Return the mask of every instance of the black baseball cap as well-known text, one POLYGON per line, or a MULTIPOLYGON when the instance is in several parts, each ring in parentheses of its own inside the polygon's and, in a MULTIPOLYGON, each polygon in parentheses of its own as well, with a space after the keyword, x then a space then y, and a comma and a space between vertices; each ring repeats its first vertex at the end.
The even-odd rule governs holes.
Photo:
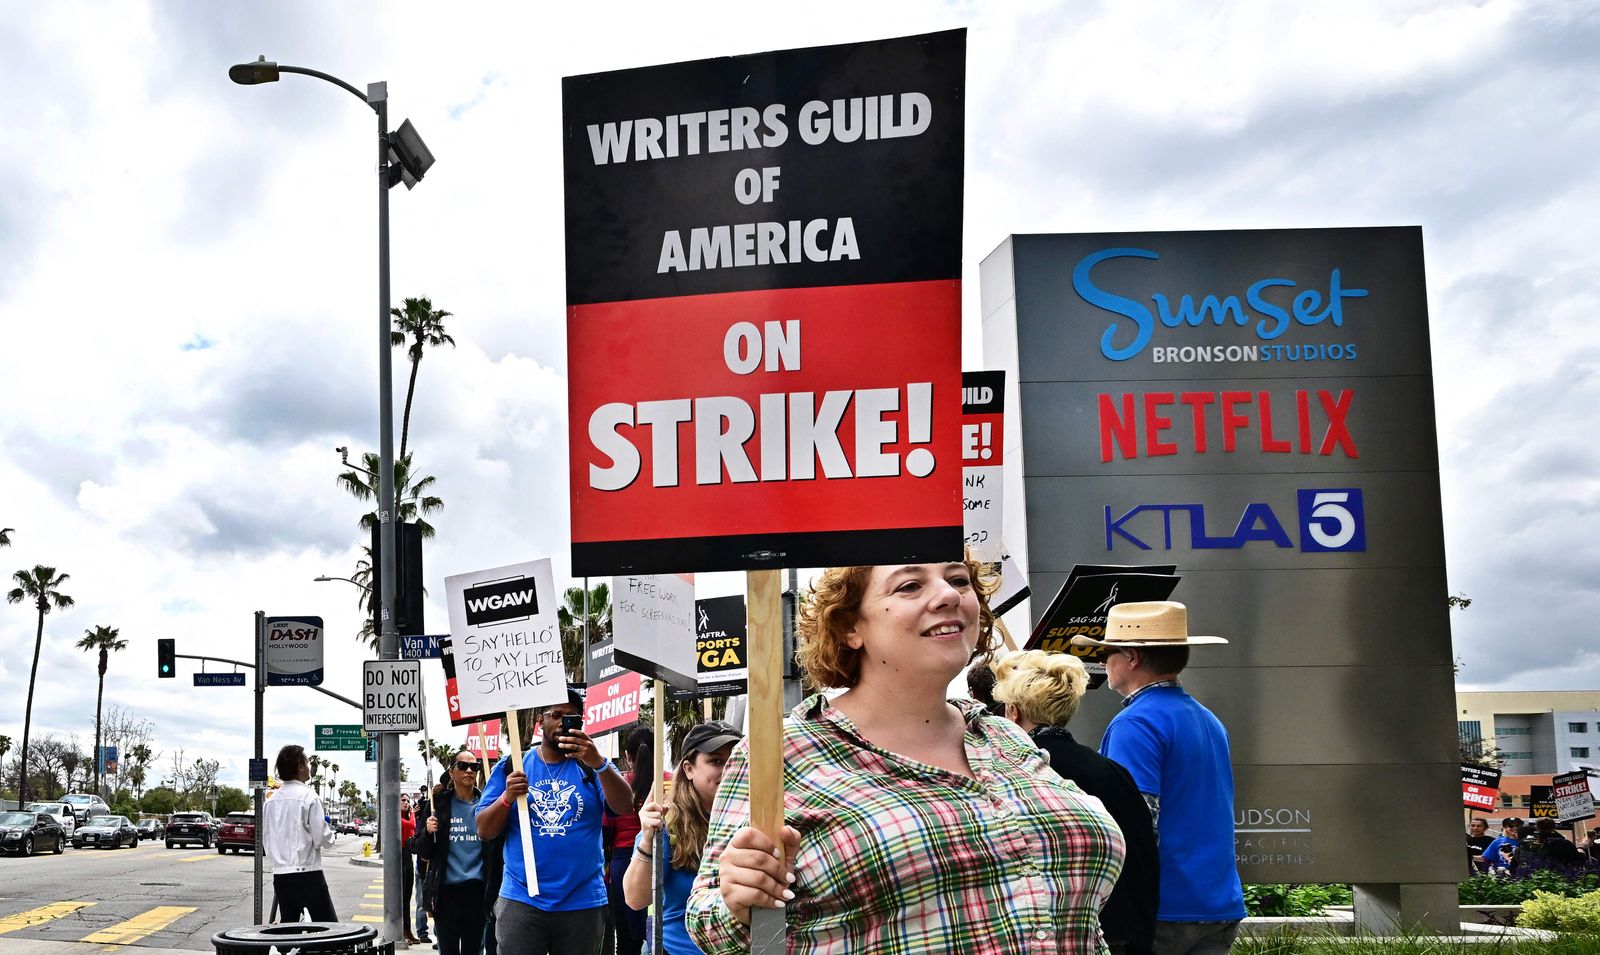
POLYGON ((712 753, 728 745, 739 742, 744 736, 731 724, 725 721, 715 721, 696 725, 688 733, 683 743, 682 759, 688 760, 696 753, 712 753))

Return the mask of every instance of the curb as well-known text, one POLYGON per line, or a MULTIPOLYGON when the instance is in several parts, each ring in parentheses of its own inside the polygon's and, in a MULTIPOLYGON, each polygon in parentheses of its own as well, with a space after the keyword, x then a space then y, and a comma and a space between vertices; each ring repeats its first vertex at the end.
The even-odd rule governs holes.
POLYGON ((384 864, 381 856, 375 855, 369 858, 363 857, 358 855, 349 857, 349 863, 353 865, 367 867, 376 867, 381 868, 384 864))

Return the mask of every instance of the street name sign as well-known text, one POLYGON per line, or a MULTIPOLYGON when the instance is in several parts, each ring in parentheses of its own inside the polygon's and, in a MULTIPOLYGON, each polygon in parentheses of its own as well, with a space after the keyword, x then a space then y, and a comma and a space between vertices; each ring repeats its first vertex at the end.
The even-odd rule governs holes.
POLYGON ((232 673, 193 673, 193 686, 246 686, 245 674, 238 672, 232 673))
POLYGON ((399 635, 399 642, 400 655, 402 659, 436 659, 441 657, 441 635, 399 635))
POLYGON ((363 663, 363 728, 367 733, 384 732, 402 733, 418 731, 422 729, 420 679, 421 669, 420 660, 368 660, 363 663))

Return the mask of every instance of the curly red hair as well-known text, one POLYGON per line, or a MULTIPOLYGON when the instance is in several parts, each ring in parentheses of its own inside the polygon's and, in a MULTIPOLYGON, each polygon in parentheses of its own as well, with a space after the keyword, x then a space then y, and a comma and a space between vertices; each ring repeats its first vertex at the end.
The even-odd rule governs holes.
MULTIPOLYGON (((798 642, 796 654, 808 685, 814 689, 851 688, 859 681, 861 650, 849 646, 845 638, 856 623, 872 569, 870 565, 827 568, 816 579, 799 612, 796 627, 798 642)), ((987 660, 1000 645, 995 632, 999 622, 990 610, 988 599, 1001 586, 997 569, 969 558, 962 561, 969 573, 979 602, 978 643, 973 657, 987 660)))

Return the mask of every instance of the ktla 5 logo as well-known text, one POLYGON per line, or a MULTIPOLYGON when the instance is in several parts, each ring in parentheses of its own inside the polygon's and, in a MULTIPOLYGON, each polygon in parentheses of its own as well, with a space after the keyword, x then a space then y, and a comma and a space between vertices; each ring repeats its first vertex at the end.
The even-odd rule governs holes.
MULTIPOLYGON (((1172 550, 1175 524, 1181 525, 1181 517, 1187 516, 1189 550, 1240 549, 1253 542, 1267 542, 1284 549, 1296 547, 1284 524, 1267 502, 1247 503, 1229 535, 1208 534, 1206 505, 1195 503, 1163 504, 1139 504, 1117 517, 1110 506, 1104 507, 1106 550, 1114 550, 1119 538, 1141 550, 1153 550, 1152 541, 1158 542, 1162 549, 1172 550)), ((1363 495, 1360 488, 1297 489, 1299 550, 1303 552, 1364 552, 1366 547, 1363 495)))

